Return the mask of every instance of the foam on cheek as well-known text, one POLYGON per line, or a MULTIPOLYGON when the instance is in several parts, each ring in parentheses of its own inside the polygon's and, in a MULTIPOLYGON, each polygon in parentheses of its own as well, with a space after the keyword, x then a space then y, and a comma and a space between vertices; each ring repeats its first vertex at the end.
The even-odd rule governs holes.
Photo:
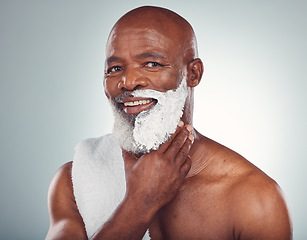
POLYGON ((187 88, 186 81, 187 80, 183 79, 179 87, 175 90, 170 90, 164 93, 152 90, 138 90, 133 93, 134 97, 139 97, 152 98, 157 99, 157 104, 153 108, 146 112, 141 112, 136 118, 135 122, 135 126, 133 130, 133 137, 135 141, 136 147, 142 151, 148 152, 152 150, 156 150, 162 143, 166 142, 169 138, 175 131, 177 127, 179 121, 182 116, 184 107, 185 101, 187 97, 187 88))

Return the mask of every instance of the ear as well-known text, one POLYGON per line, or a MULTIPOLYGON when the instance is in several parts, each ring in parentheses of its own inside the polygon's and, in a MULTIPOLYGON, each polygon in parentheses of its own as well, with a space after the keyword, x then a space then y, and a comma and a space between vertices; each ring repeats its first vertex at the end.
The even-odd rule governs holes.
POLYGON ((187 71, 187 85, 191 87, 194 87, 198 85, 199 84, 202 77, 203 71, 203 64, 201 60, 202 59, 197 58, 195 59, 194 59, 188 64, 187 71))

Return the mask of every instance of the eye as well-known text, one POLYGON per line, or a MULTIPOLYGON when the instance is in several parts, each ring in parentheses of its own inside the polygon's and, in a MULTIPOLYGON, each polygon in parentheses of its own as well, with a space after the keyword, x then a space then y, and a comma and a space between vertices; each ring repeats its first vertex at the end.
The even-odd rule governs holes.
POLYGON ((145 67, 149 67, 150 68, 159 66, 163 66, 162 65, 156 62, 147 62, 145 65, 145 67))
POLYGON ((114 66, 110 68, 107 70, 108 75, 110 73, 112 73, 117 72, 123 70, 123 68, 119 66, 114 66))

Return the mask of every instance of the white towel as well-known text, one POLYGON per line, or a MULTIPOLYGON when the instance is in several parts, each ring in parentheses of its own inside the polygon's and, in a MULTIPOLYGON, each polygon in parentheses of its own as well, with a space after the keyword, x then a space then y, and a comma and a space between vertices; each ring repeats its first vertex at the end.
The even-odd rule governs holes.
MULTIPOLYGON (((124 162, 121 154, 121 150, 111 134, 97 138, 93 138, 82 141, 76 146, 75 151, 72 168, 72 179, 75 199, 80 213, 84 222, 87 234, 89 238, 105 223, 115 210, 124 197, 126 189, 125 180, 124 162)), ((142 239, 149 239, 148 231, 142 239)))

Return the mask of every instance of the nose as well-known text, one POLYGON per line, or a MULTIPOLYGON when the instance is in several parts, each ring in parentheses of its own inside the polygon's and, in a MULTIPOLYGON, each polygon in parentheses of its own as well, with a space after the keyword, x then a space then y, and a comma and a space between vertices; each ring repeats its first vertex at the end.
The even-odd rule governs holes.
POLYGON ((126 73, 124 74, 123 75, 121 80, 118 84, 118 88, 122 90, 126 90, 131 91, 145 87, 148 85, 148 80, 145 76, 141 76, 138 74, 134 72, 136 71, 132 69, 128 71, 126 69, 126 73))

